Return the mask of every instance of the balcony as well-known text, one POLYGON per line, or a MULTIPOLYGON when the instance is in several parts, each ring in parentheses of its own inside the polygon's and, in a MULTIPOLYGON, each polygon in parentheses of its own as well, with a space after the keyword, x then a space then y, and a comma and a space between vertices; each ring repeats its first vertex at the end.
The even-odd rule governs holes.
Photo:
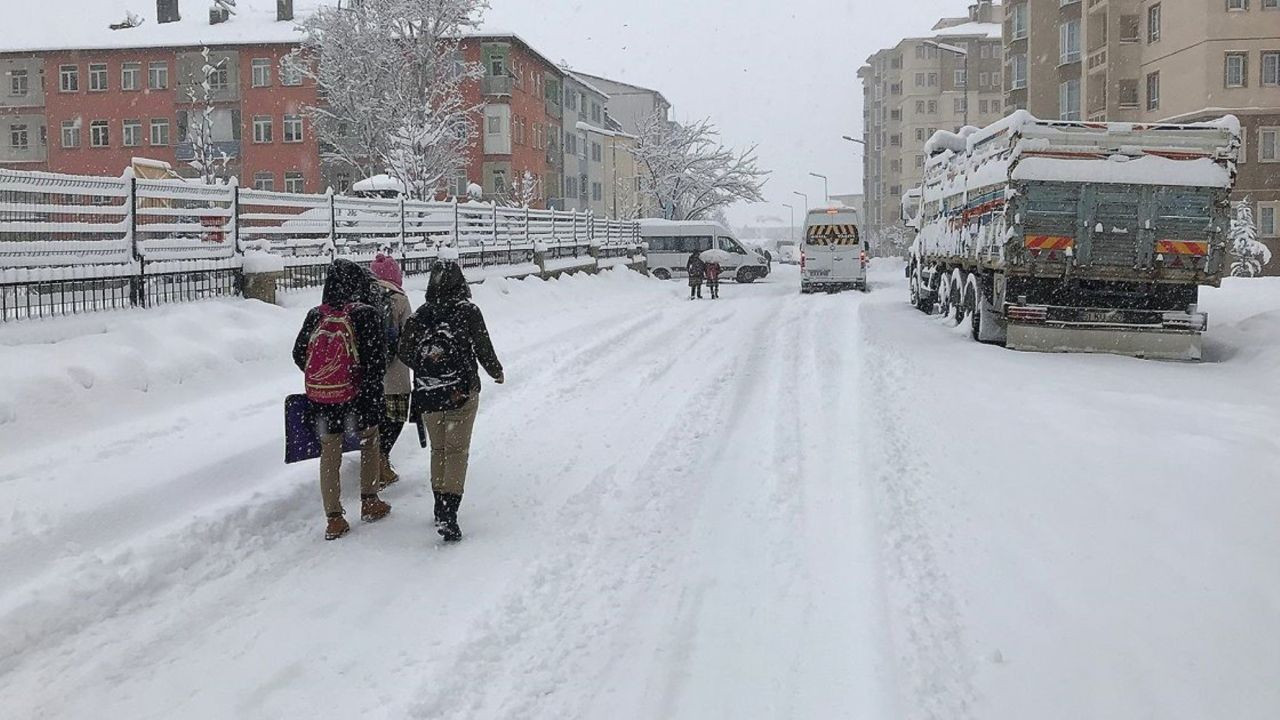
POLYGON ((489 95, 503 95, 508 96, 512 95, 513 78, 509 76, 492 76, 486 75, 483 79, 482 85, 484 94, 489 95))
POLYGON ((563 114, 563 109, 561 104, 557 101, 549 98, 545 100, 545 110, 547 115, 556 118, 561 118, 563 114))
MULTIPOLYGON (((211 144, 220 154, 225 153, 228 158, 233 159, 240 157, 241 145, 241 141, 216 141, 211 144)), ((193 144, 189 141, 176 143, 175 152, 176 160, 180 162, 188 162, 195 159, 195 150, 193 144)))
POLYGON ((1087 68, 1089 72, 1105 69, 1108 58, 1107 48, 1103 47, 1090 53, 1087 59, 1087 68))

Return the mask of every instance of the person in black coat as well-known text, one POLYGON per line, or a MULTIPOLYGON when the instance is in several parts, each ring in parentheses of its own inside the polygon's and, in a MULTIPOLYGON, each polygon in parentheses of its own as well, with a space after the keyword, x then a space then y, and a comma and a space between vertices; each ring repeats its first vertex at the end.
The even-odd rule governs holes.
POLYGON ((409 318, 402 333, 398 351, 400 359, 414 371, 414 388, 411 399, 410 415, 419 425, 420 435, 429 438, 431 450, 431 480, 435 501, 436 530, 448 542, 462 539, 456 518, 465 487, 473 428, 478 410, 481 385, 478 367, 482 367, 499 385, 505 381, 504 370, 496 355, 481 310, 470 300, 471 294, 460 266, 454 261, 437 261, 432 270, 424 305, 409 318))
POLYGON ((363 302, 371 280, 369 273, 357 264, 345 259, 337 259, 332 263, 324 284, 321 306, 312 309, 306 317, 293 347, 293 360, 305 373, 312 337, 323 318, 323 309, 340 310, 346 308, 354 333, 358 382, 356 398, 348 402, 335 404, 311 403, 308 418, 314 423, 321 442, 320 475, 322 498, 327 518, 326 539, 337 539, 349 530, 341 502, 340 473, 343 432, 356 431, 361 439, 361 517, 369 523, 387 515, 392 507, 377 497, 381 458, 378 437, 379 425, 384 413, 383 380, 388 360, 384 327, 378 311, 363 302))
POLYGON ((688 274, 690 289, 690 299, 702 299, 702 287, 705 271, 705 264, 701 258, 698 251, 693 251, 687 261, 686 268, 688 274))

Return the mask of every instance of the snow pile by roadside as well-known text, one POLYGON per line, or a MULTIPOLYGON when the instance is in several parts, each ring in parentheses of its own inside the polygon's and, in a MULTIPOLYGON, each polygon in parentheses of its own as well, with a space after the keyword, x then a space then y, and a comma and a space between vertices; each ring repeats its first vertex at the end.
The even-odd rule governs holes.
POLYGON ((1260 278, 1225 278, 1221 288, 1201 288, 1200 306, 1209 313, 1210 324, 1206 339, 1206 361, 1232 361, 1256 367, 1263 374, 1259 379, 1265 382, 1275 380, 1274 369, 1280 365, 1280 277, 1260 278))
MULTIPOLYGON (((290 356, 291 342, 306 310, 319 302, 320 289, 282 294, 283 308, 243 299, 220 299, 141 310, 96 313, 80 316, 0 325, 0 377, 0 448, 18 448, 55 430, 66 431, 130 419, 132 414, 195 398, 229 385, 248 385, 295 371, 290 356)), ((475 298, 487 314, 501 314, 517 308, 524 316, 572 313, 587 308, 603 294, 641 296, 653 281, 633 272, 618 270, 595 275, 573 275, 552 281, 493 278, 473 288, 475 298)), ((415 276, 406 281, 411 305, 421 305, 428 276, 415 276)), ((521 329, 536 339, 537 325, 521 329)))

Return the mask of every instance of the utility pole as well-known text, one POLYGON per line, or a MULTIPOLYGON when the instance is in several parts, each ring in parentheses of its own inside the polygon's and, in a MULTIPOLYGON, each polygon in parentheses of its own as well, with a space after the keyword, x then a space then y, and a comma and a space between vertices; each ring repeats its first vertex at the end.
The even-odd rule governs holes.
POLYGON ((808 198, 806 194, 798 191, 793 191, 793 194, 802 197, 804 200, 805 216, 807 217, 809 209, 809 202, 808 198))
POLYGON ((826 204, 830 206, 829 184, 829 180, 827 176, 818 173, 810 172, 810 176, 822 179, 824 184, 824 195, 826 204))

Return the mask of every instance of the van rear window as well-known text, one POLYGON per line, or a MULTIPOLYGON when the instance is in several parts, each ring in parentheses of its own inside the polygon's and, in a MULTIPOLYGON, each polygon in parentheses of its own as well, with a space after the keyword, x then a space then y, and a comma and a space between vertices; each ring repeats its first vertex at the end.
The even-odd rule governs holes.
POLYGON ((806 243, 810 245, 855 245, 859 243, 859 237, 856 225, 850 224, 825 224, 823 225, 812 225, 808 227, 806 234, 806 243))

